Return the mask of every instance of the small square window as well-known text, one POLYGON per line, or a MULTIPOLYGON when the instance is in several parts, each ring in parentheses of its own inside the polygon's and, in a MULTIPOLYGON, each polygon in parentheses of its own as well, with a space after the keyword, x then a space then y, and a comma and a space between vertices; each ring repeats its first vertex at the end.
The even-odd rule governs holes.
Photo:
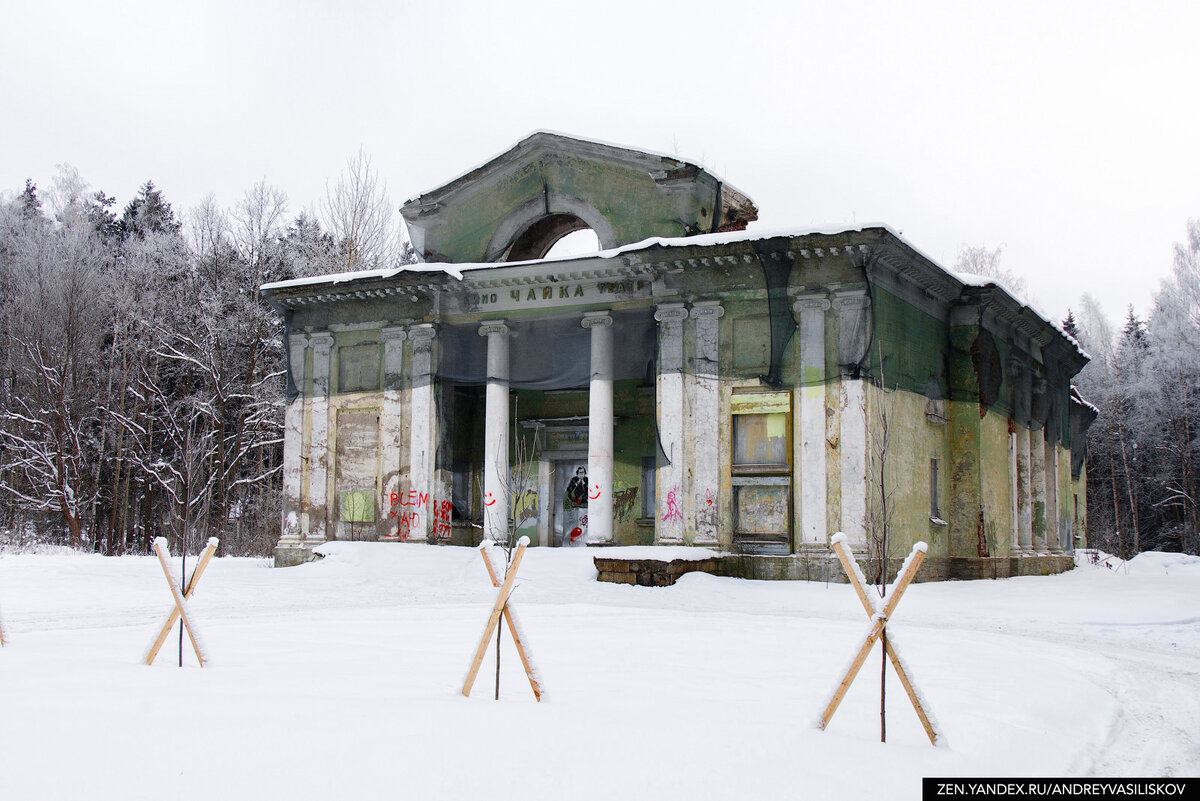
POLYGON ((733 467, 754 470, 786 470, 789 464, 787 442, 787 414, 779 412, 756 414, 738 414, 733 417, 733 467))
POLYGON ((373 493, 369 491, 349 491, 340 493, 340 509, 342 521, 352 523, 370 523, 375 521, 375 512, 373 500, 373 493))

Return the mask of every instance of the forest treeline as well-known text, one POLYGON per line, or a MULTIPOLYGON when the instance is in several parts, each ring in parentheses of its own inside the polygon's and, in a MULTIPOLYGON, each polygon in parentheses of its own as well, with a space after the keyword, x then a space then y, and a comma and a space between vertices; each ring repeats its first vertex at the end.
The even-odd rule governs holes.
POLYGON ((1175 244, 1172 270, 1155 295, 1152 309, 1144 321, 1129 307, 1123 327, 1116 331, 1091 297, 1084 295, 1078 314, 1070 312, 1062 327, 1076 337, 1092 359, 1074 381, 1083 397, 1098 408, 1098 416, 1087 434, 1087 496, 1089 545, 1126 557, 1148 550, 1179 551, 1200 555, 1200 438, 1200 280, 1200 220, 1190 220, 1184 241, 1175 244))
MULTIPOLYGON (((265 555, 272 551, 279 532, 284 376, 282 320, 261 302, 257 288, 266 282, 409 262, 413 253, 368 157, 360 151, 316 211, 290 216, 285 195, 261 181, 231 208, 222 210, 211 197, 185 215, 177 215, 161 190, 148 181, 124 207, 64 165, 44 196, 32 181, 0 205, 0 544, 54 542, 111 554, 146 551, 157 535, 195 547, 207 537, 218 536, 225 555, 265 555)), ((1172 273, 1163 283, 1145 321, 1130 311, 1118 331, 1088 295, 1062 324, 1092 357, 1074 383, 1099 414, 1088 435, 1088 544, 1126 557, 1142 550, 1200 551, 1200 440, 1200 221, 1189 221, 1185 241, 1176 245, 1172 273)), ((975 248, 956 267, 1004 278, 995 253, 975 248)))
POLYGON ((230 209, 221 209, 211 197, 187 214, 178 216, 161 190, 148 181, 123 208, 102 191, 92 191, 76 171, 66 165, 45 194, 30 180, 19 193, 0 203, 0 544, 59 543, 110 554, 146 551, 157 535, 194 549, 209 536, 219 537, 224 555, 270 554, 279 533, 284 375, 282 323, 260 300, 258 286, 273 281, 410 261, 393 208, 368 159, 360 152, 316 212, 289 216, 285 195, 261 181, 230 209))

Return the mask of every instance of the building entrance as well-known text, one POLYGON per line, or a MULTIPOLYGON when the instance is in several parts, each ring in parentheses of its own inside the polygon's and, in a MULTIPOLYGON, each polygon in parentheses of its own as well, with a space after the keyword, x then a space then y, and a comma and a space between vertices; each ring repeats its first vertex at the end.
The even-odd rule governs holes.
POLYGON ((587 460, 565 459, 553 462, 552 523, 552 546, 586 546, 587 532, 587 460))

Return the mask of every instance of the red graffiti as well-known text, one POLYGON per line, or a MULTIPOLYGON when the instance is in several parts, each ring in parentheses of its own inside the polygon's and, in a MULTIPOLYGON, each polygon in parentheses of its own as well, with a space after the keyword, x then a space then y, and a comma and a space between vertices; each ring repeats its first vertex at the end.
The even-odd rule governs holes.
POLYGON ((589 494, 589 498, 592 500, 596 500, 600 498, 601 494, 600 484, 595 484, 594 486, 595 494, 589 494))
POLYGON ((571 543, 577 542, 583 533, 583 529, 577 525, 570 533, 569 538, 571 543))
POLYGON ((706 489, 706 504, 711 507, 713 503, 713 498, 711 489, 706 489))
MULTIPOLYGON (((399 519, 402 515, 402 509, 406 507, 415 508, 424 507, 428 501, 428 494, 412 488, 405 494, 390 493, 388 498, 390 511, 388 515, 390 519, 399 519)), ((411 515, 417 515, 414 511, 411 515)))
POLYGON ((404 512, 399 517, 399 522, 397 530, 397 536, 402 540, 407 540, 412 532, 419 530, 420 520, 419 512, 413 512, 404 512))
POLYGON ((436 499, 433 504, 433 537, 440 539, 449 539, 451 536, 451 518, 453 506, 451 501, 447 500, 438 501, 436 499))
POLYGON ((490 507, 496 503, 496 499, 493 497, 493 493, 489 492, 485 495, 485 506, 490 507))
POLYGON ((419 492, 415 489, 410 489, 406 496, 399 497, 399 506, 422 507, 426 505, 428 501, 428 494, 423 492, 419 492))

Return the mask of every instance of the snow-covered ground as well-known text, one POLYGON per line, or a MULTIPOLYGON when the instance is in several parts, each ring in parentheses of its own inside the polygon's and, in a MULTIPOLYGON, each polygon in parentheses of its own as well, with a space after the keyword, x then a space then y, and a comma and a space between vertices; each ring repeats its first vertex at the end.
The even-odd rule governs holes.
POLYGON ((153 668, 138 662, 172 602, 154 557, 110 558, 68 553, 0 556, 0 607, 9 644, 0 651, 0 798, 7 799, 529 799, 699 799, 919 797, 921 776, 1200 776, 1200 558, 1144 554, 1119 571, 1088 565, 1057 577, 912 585, 889 626, 946 735, 946 747, 930 747, 893 673, 888 674, 888 744, 879 744, 879 650, 875 651, 826 732, 812 725, 867 626, 850 586, 797 582, 754 582, 690 573, 672 588, 646 588, 597 583, 588 549, 530 549, 513 598, 547 689, 544 702, 535 703, 505 631, 500 702, 493 701, 495 658, 490 650, 471 699, 458 692, 495 596, 477 550, 417 545, 338 543, 317 563, 276 571, 264 560, 214 559, 190 606, 212 662, 201 670, 189 650, 180 669, 174 633, 153 668))

